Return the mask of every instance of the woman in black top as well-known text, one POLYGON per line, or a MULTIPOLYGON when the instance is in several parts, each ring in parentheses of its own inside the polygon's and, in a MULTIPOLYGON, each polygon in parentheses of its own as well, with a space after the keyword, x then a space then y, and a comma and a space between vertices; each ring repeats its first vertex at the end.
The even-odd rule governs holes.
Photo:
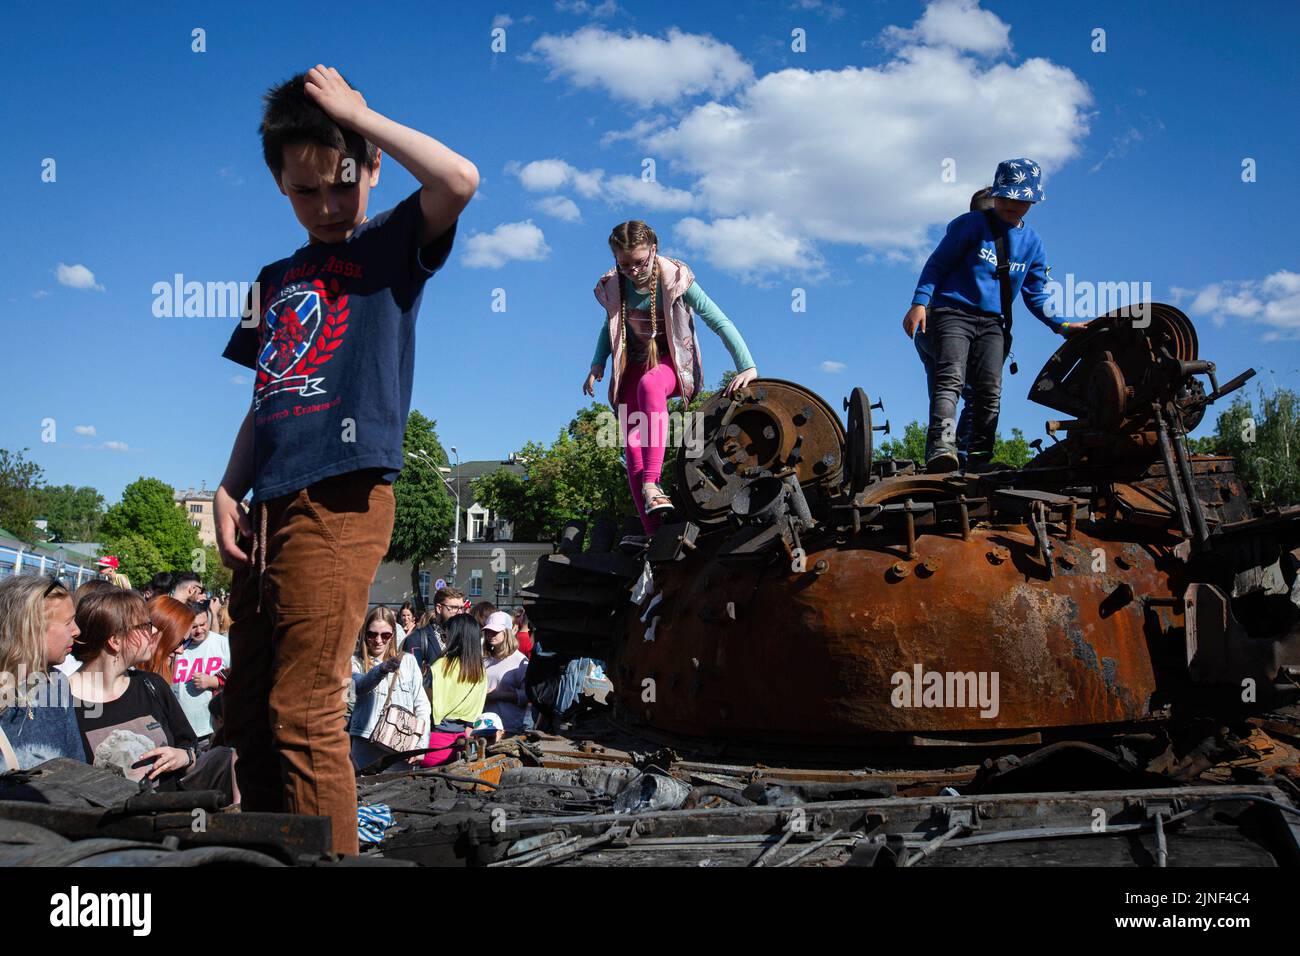
POLYGON ((147 667, 159 636, 146 610, 145 602, 133 591, 115 590, 90 594, 77 606, 76 621, 81 633, 72 653, 83 665, 70 679, 80 728, 88 757, 94 765, 115 767, 129 779, 154 781, 161 790, 177 789, 183 776, 196 765, 196 736, 166 681, 156 674, 134 667, 147 667))

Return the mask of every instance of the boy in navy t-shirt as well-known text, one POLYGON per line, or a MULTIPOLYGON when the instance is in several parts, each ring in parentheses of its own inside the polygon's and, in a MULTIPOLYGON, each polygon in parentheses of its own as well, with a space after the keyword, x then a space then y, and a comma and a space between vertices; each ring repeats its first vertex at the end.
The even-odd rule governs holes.
POLYGON ((326 815, 332 819, 335 853, 358 853, 355 783, 344 720, 344 690, 371 583, 389 543, 395 511, 391 483, 402 466, 402 441, 412 388, 415 324, 425 281, 447 261, 459 216, 479 185, 474 165, 434 139, 379 115, 335 70, 320 65, 268 91, 261 132, 265 162, 309 237, 306 245, 260 270, 249 315, 233 333, 223 355, 255 372, 253 397, 213 504, 222 560, 235 571, 230 604, 231 675, 224 693, 224 741, 235 748, 243 809, 326 815), (392 209, 367 217, 368 191, 378 183, 382 152, 409 171, 422 186, 392 209), (251 514, 239 503, 252 490, 251 514))
POLYGON ((1067 336, 1083 330, 1085 323, 1064 322, 1047 314, 1047 267, 1043 245, 1036 232, 1022 222, 1033 203, 1044 200, 1038 164, 1022 158, 999 163, 992 188, 993 212, 971 211, 953 220, 923 269, 903 325, 909 337, 917 331, 925 332, 932 348, 933 372, 929 375, 930 413, 926 450, 927 471, 944 472, 957 468, 955 405, 964 385, 970 385, 971 435, 966 467, 974 472, 984 470, 991 461, 999 412, 1002 368, 1005 357, 1001 291, 997 273, 996 239, 1006 237, 1012 298, 1018 291, 1032 314, 1054 331, 1067 336))

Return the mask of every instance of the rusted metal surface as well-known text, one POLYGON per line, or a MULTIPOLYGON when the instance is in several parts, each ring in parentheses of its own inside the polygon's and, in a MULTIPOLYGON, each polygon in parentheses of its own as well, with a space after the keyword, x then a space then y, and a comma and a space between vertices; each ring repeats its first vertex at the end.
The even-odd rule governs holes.
POLYGON ((899 556, 889 550, 831 544, 808 551, 808 563, 825 558, 830 568, 823 574, 737 569, 703 558, 663 569, 660 588, 675 598, 661 606, 660 638, 646 643, 640 621, 631 622, 616 665, 621 710, 658 728, 699 735, 782 737, 815 734, 819 740, 864 741, 877 734, 999 730, 1136 721, 1149 716, 1156 686, 1140 601, 1130 600, 1106 615, 1108 598, 1124 583, 1139 593, 1169 593, 1168 576, 1142 551, 1126 571, 1110 562, 1107 574, 1090 573, 1098 551, 1113 558, 1123 547, 1080 533, 1073 542, 1058 542, 1057 576, 1046 582, 1032 536, 1021 531, 977 529, 968 541, 941 535, 923 536, 907 576, 890 573, 899 556), (928 672, 997 676, 998 712, 983 717, 975 699, 962 706, 915 706, 911 696, 899 707, 899 673, 911 680, 928 672), (642 701, 644 679, 654 680, 656 702, 642 701), (1003 562, 989 559, 997 548, 1009 556, 1003 562), (737 609, 734 621, 723 611, 729 603, 737 609))
POLYGON ((1300 546, 1300 509, 1265 511, 1251 503, 1230 458, 1190 455, 1185 438, 1211 402, 1247 381, 1251 371, 1220 387, 1213 363, 1200 359, 1195 329, 1179 310, 1156 302, 1132 314, 1112 313, 1065 342, 1034 381, 1029 397, 1071 418, 1051 424, 1067 436, 1018 471, 933 475, 871 453, 871 402, 860 388, 845 401, 851 425, 846 432, 826 402, 795 383, 756 381, 735 402, 720 396, 704 407, 705 455, 678 457, 678 523, 664 525, 639 563, 624 556, 571 554, 548 564, 529 593, 543 646, 553 639, 565 653, 600 653, 615 681, 616 718, 648 734, 776 747, 812 742, 850 752, 863 747, 1021 746, 1073 738, 1099 738, 1151 723, 1238 714, 1244 683, 1259 691, 1249 703, 1258 710, 1295 698, 1281 675, 1300 660, 1300 608, 1285 593, 1295 573, 1289 553, 1300 546), (601 591, 580 620, 574 595, 601 591))

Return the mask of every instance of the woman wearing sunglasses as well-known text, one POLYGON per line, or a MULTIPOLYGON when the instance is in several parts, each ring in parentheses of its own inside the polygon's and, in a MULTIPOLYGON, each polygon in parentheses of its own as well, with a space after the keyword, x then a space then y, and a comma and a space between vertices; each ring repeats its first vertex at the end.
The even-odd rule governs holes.
POLYGON ((77 607, 76 622, 81 634, 73 652, 83 666, 69 678, 85 749, 94 765, 113 767, 129 779, 148 781, 160 790, 181 790, 181 779, 197 765, 196 737, 166 679, 147 669, 153 659, 160 636, 141 597, 133 591, 115 590, 89 594, 77 607))
MULTIPOLYGON (((371 742, 370 738, 389 702, 412 712, 429 727, 430 703, 424 692, 422 674, 414 657, 400 650, 396 639, 397 619, 390 608, 379 606, 371 610, 365 620, 352 661, 352 677, 356 699, 349 726, 353 764, 358 770, 370 765, 393 752, 371 742)), ((414 764, 420 762, 423 755, 415 755, 406 762, 414 764)))
POLYGON ((78 635, 71 595, 60 581, 50 578, 22 575, 8 578, 0 584, 0 771, 28 769, 58 756, 83 761, 87 760, 65 676, 54 668, 65 660, 78 635))

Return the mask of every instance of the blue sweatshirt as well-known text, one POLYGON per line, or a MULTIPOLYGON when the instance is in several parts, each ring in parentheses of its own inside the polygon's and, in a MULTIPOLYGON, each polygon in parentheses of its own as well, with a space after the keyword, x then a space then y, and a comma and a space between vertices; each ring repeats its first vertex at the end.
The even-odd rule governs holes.
MULTIPOLYGON (((65 676, 60 671, 51 671, 48 681, 32 688, 28 696, 28 706, 16 703, 0 711, 0 726, 14 750, 21 769, 30 769, 50 759, 63 757, 85 762, 86 758, 70 687, 65 676)), ((4 761, 0 759, 0 772, 5 771, 4 761)))
MULTIPOLYGON (((1001 297, 996 273, 997 259, 993 232, 983 211, 971 211, 949 222, 946 233, 925 264, 912 300, 913 304, 1000 315, 1001 297)), ((1048 276, 1043 244, 1033 229, 1023 224, 1013 228, 995 217, 997 232, 1007 234, 1012 296, 1018 292, 1031 313, 1055 332, 1061 330, 1062 320, 1048 314, 1045 309, 1049 297, 1044 288, 1048 276)))

